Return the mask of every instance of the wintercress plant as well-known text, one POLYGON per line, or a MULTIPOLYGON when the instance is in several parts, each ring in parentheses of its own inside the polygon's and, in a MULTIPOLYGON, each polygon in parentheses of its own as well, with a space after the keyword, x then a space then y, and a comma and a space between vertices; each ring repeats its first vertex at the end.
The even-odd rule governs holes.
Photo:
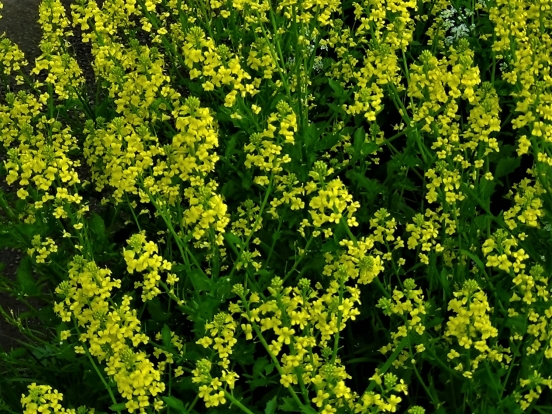
POLYGON ((29 64, 18 46, 6 37, 0 40, 0 138, 3 148, 2 245, 25 251, 15 281, 3 276, 2 289, 20 299, 30 310, 20 316, 2 308, 2 315, 21 330, 28 341, 1 355, 0 411, 34 413, 170 412, 319 413, 548 413, 552 399, 551 207, 552 145, 551 9, 548 0, 409 0, 310 1, 230 0, 74 0, 67 10, 59 0, 42 0, 39 11, 42 34, 39 58, 29 64), (77 61, 73 46, 79 41, 91 50, 91 68, 77 61), (84 76, 92 69, 94 83, 84 76))

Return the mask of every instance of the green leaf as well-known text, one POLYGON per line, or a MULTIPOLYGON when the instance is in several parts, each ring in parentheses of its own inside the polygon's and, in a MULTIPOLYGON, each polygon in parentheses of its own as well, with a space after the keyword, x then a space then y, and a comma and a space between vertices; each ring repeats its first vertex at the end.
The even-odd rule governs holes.
POLYGON ((201 270, 197 269, 192 269, 187 275, 190 279, 194 287, 198 291, 210 291, 211 287, 211 281, 201 270))
POLYGON ((335 93, 335 95, 337 98, 341 98, 345 96, 345 92, 343 87, 336 81, 332 79, 328 79, 328 83, 335 93))
POLYGON ((301 412, 305 414, 317 414, 317 412, 313 407, 305 405, 302 405, 301 408, 301 412))
POLYGON ((498 179, 499 178, 507 175, 511 173, 519 167, 521 162, 521 157, 505 157, 500 159, 496 168, 495 172, 494 177, 498 179))
POLYGON ((263 357, 256 360, 253 367, 253 373, 254 377, 259 377, 263 375, 262 372, 264 369, 269 363, 268 359, 265 357, 263 357))
POLYGON ((233 135, 231 139, 228 140, 226 145, 225 152, 225 158, 228 159, 234 154, 236 153, 235 149, 236 145, 236 139, 237 141, 236 135, 233 135))
POLYGON ((277 402, 277 396, 275 396, 269 401, 268 402, 265 409, 265 414, 273 414, 276 412, 277 402))
POLYGON ((23 294, 32 296, 40 293, 35 280, 32 274, 32 264, 30 256, 25 256, 21 261, 18 268, 16 276, 23 294))
POLYGON ((272 364, 270 364, 265 367, 265 375, 270 375, 273 371, 275 367, 274 364, 270 363, 272 364))
POLYGON ((247 190, 252 187, 253 182, 250 172, 242 175, 242 187, 246 190, 247 190))
MULTIPOLYGON (((19 240, 11 234, 11 232, 7 230, 3 230, 1 231, 0 232, 0 247, 16 248, 20 246, 19 240)), ((4 223, 3 226, 5 226, 4 223)))
POLYGON ((338 242, 337 244, 334 240, 328 239, 324 244, 321 249, 321 252, 335 252, 338 248, 338 242))
POLYGON ((253 355, 255 350, 255 344, 252 342, 246 342, 244 341, 239 347, 235 347, 233 353, 236 362, 243 365, 249 365, 254 364, 255 360, 253 355))
POLYGON ((299 407, 294 399, 290 397, 284 397, 283 399, 284 403, 278 407, 283 411, 290 412, 298 412, 300 408, 299 407))
POLYGON ((223 234, 223 235, 225 239, 230 245, 230 246, 234 252, 238 255, 239 255, 239 251, 238 251, 237 247, 242 247, 242 240, 234 234, 228 231, 223 234))
POLYGON ((308 152, 311 151, 314 146, 316 142, 318 142, 321 133, 321 129, 320 131, 315 124, 309 124, 306 129, 305 134, 305 141, 304 145, 308 152))
POLYGON ((98 239, 102 240, 102 241, 106 239, 106 230, 105 226, 104 221, 98 214, 94 213, 90 219, 88 224, 90 229, 98 239))
POLYGON ((220 194, 227 200, 231 200, 238 199, 239 191, 241 190, 241 186, 240 185, 237 181, 232 179, 232 180, 227 181, 221 188, 220 194))
MULTIPOLYGON (((402 351, 402 349, 409 343, 410 339, 408 336, 402 339, 395 349, 393 353, 387 360, 384 365, 380 368, 378 368, 380 375, 385 374, 387 370, 391 367, 392 364, 402 351)), ((372 391, 377 384, 376 381, 372 380, 369 385, 366 392, 372 391)))
POLYGON ((271 280, 274 276, 274 272, 273 271, 269 271, 265 269, 259 269, 259 270, 255 272, 255 275, 260 277, 258 279, 257 277, 258 283, 263 284, 263 283, 271 281, 271 280))
POLYGON ((490 198, 494 191, 496 184, 495 180, 489 181, 485 179, 481 179, 479 186, 480 191, 479 193, 479 197, 482 201, 486 202, 490 200, 490 198))
POLYGON ((221 278, 217 280, 216 285, 216 296, 222 300, 227 299, 232 293, 231 294, 233 284, 232 283, 228 278, 221 278))
POLYGON ((364 128, 365 127, 360 127, 355 130, 353 144, 354 151, 353 162, 358 159, 361 154, 361 150, 364 143, 365 143, 366 135, 364 128))
POLYGON ((187 412, 183 402, 179 399, 172 396, 168 396, 170 397, 161 397, 168 407, 176 409, 179 413, 183 413, 187 412))
POLYGON ((348 237, 347 233, 346 226, 343 221, 340 221, 335 227, 333 237, 334 242, 335 242, 338 246, 340 241, 348 237))
POLYGON ((486 272, 485 266, 479 257, 468 251, 463 249, 458 250, 463 254, 467 256, 476 263, 483 273, 483 274, 487 275, 486 272))
POLYGON ((165 324, 162 329, 161 333, 162 335, 163 345, 167 348, 172 348, 172 344, 171 340, 172 338, 171 331, 168 325, 165 324))
POLYGON ((122 402, 120 403, 114 404, 109 407, 110 410, 115 411, 122 411, 126 409, 126 403, 122 402))
POLYGON ((334 134, 330 135, 326 135, 323 139, 319 141, 315 147, 315 151, 325 151, 330 149, 336 145, 340 140, 340 138, 339 134, 334 134))
POLYGON ((147 308, 153 320, 160 322, 165 322, 170 318, 170 314, 165 312, 161 307, 161 303, 158 296, 147 302, 147 308))

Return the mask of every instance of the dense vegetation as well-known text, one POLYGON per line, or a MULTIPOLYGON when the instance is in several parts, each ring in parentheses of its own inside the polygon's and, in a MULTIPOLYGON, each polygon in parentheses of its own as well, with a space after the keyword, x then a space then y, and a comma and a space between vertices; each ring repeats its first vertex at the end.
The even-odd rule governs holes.
POLYGON ((0 40, 2 177, 0 245, 25 251, 15 280, 1 276, 0 288, 26 304, 30 311, 17 315, 2 307, 2 315, 28 338, 20 346, 0 355, 0 412, 13 413, 168 412, 177 413, 441 413, 552 413, 552 383, 552 229, 552 148, 551 5, 549 0, 358 0, 276 1, 258 0, 74 0, 70 15, 58 0, 43 0, 40 6, 41 52, 28 76, 22 69, 29 64, 16 44, 6 38, 0 40), (77 37, 90 47, 95 82, 87 82, 70 43, 77 37))

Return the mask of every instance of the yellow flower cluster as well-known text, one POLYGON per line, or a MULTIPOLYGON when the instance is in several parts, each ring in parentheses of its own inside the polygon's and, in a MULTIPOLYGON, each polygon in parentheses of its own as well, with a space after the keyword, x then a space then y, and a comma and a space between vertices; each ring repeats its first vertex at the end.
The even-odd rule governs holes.
POLYGON ((137 183, 137 178, 144 170, 153 165, 152 157, 160 152, 154 147, 146 151, 145 145, 150 141, 157 141, 157 138, 151 135, 147 127, 141 126, 134 128, 124 118, 118 117, 109 122, 105 127, 101 118, 96 119, 98 128, 94 128, 92 121, 87 121, 85 128, 87 136, 84 146, 84 154, 91 168, 92 178, 97 190, 100 191, 107 185, 114 187, 113 197, 116 202, 121 202, 125 193, 138 194, 137 183))
POLYGON ((24 79, 18 72, 20 71, 22 66, 27 66, 28 64, 24 54, 20 49, 18 45, 14 44, 9 38, 3 38, 3 33, 0 37, 0 72, 8 76, 14 72, 18 73, 15 78, 18 85, 22 85, 24 83, 24 79))
POLYGON ((81 26, 82 32, 83 42, 91 42, 93 45, 109 39, 110 37, 115 35, 120 27, 136 28, 135 16, 142 16, 136 0, 129 0, 124 2, 110 2, 103 4, 101 9, 95 1, 79 2, 71 4, 74 27, 81 26))
POLYGON ((486 360, 499 362, 504 366, 511 361, 510 349, 499 346, 489 347, 487 340, 498 337, 498 331, 492 324, 489 314, 492 310, 489 305, 486 294, 481 289, 475 280, 469 279, 464 282, 462 290, 454 293, 455 298, 449 301, 448 308, 457 314, 449 318, 444 336, 447 342, 451 343, 450 337, 455 337, 459 345, 466 350, 474 348, 480 353, 474 358, 469 358, 454 349, 451 350, 447 356, 449 360, 453 360, 463 355, 469 366, 464 366, 463 362, 459 362, 454 369, 463 372, 463 377, 472 378, 474 372, 482 361, 486 360), (501 361, 506 359, 506 364, 501 361))
POLYGON ((230 362, 229 358, 233 351, 232 349, 237 342, 235 335, 237 324, 233 317, 229 313, 221 312, 214 317, 213 321, 205 324, 206 336, 196 342, 206 348, 210 347, 217 352, 219 360, 218 364, 221 368, 221 375, 214 377, 211 376, 211 362, 207 359, 203 359, 197 362, 196 368, 193 372, 192 382, 200 384, 199 395, 206 402, 206 407, 217 406, 226 402, 224 396, 226 387, 233 391, 235 385, 235 381, 240 377, 235 372, 229 369, 230 362))
POLYGON ((376 369, 376 373, 371 377, 369 379, 375 382, 382 390, 381 394, 373 391, 365 392, 360 398, 360 402, 355 405, 355 414, 370 412, 383 413, 396 412, 398 404, 402 401, 401 397, 390 392, 404 393, 404 395, 408 395, 408 388, 403 379, 401 379, 399 383, 398 378, 395 374, 389 373, 383 375, 383 381, 378 369, 376 369))
MULTIPOLYGON (((14 131, 19 130, 19 148, 13 148, 8 151, 8 160, 5 164, 8 174, 6 181, 10 185, 19 179, 19 184, 23 187, 27 187, 32 181, 36 188, 43 191, 49 191, 54 185, 57 178, 70 186, 80 182, 75 168, 81 165, 79 161, 70 160, 66 154, 77 146, 76 138, 72 135, 69 127, 62 129, 62 124, 54 119, 48 119, 43 115, 38 122, 36 128, 27 123, 16 127, 15 121, 19 118, 23 118, 24 114, 11 118, 11 124, 4 124, 8 129, 14 131)), ((11 113, 22 110, 26 112, 22 105, 29 105, 22 103, 30 96, 20 93, 17 98, 12 94, 7 97, 9 108, 3 108, 6 112, 11 113)), ((28 192, 22 188, 18 195, 23 200, 28 196, 28 192)), ((10 134, 5 137, 4 145, 11 143, 10 134)))
POLYGON ((334 20, 330 31, 328 40, 324 39, 319 43, 325 47, 330 46, 335 49, 339 59, 336 63, 332 63, 329 75, 337 80, 343 78, 345 83, 356 78, 358 87, 354 94, 354 103, 350 105, 343 105, 343 109, 350 115, 363 114, 368 121, 374 121, 377 114, 383 109, 382 100, 384 93, 382 86, 392 84, 397 91, 405 89, 401 84, 401 78, 398 74, 399 66, 396 52, 400 50, 404 51, 410 42, 414 31, 415 23, 411 16, 410 8, 416 10, 417 6, 415 1, 396 2, 392 0, 375 3, 368 0, 364 0, 360 4, 353 1, 355 18, 359 24, 355 33, 356 37, 351 36, 351 29, 343 27, 343 21, 339 19, 334 20), (358 60, 347 52, 359 43, 367 43, 367 49, 363 67, 356 68, 358 60), (388 7, 394 11, 395 18, 389 19, 387 12, 388 7), (365 37, 368 32, 372 33, 372 38, 369 42, 365 37))
MULTIPOLYGON (((307 279, 302 279, 296 287, 283 287, 282 278, 274 277, 269 288, 270 296, 265 298, 256 293, 249 294, 241 284, 235 285, 233 291, 241 298, 235 303, 231 303, 229 309, 232 314, 237 314, 247 321, 240 326, 247 340, 257 337, 269 353, 279 372, 281 384, 293 391, 293 386, 300 384, 302 388, 313 385, 317 395, 311 400, 326 413, 334 413, 337 408, 348 406, 353 409, 356 394, 345 384, 345 380, 350 378, 331 346, 335 347, 339 339, 339 332, 344 329, 348 320, 354 320, 359 313, 355 306, 359 301, 360 292, 358 288, 344 285, 349 278, 345 266, 341 266, 332 277, 328 288, 321 294, 322 287, 319 282, 314 290, 307 279), (320 353, 315 352, 316 347, 320 349, 320 353), (270 336, 274 337, 270 343, 270 336)), ((224 374, 232 377, 231 389, 237 376, 228 370, 231 347, 236 343, 235 336, 239 327, 233 316, 220 312, 213 321, 205 326, 209 334, 197 342, 204 346, 212 348, 217 351, 224 374)), ((217 379, 210 376, 211 363, 207 360, 201 360, 194 374, 194 381, 206 384, 200 391, 210 399, 216 396, 215 404, 222 403, 223 393, 210 394, 223 384, 217 379)))
POLYGON ((108 82, 110 98, 115 98, 113 102, 116 106, 116 112, 125 118, 133 127, 144 123, 144 119, 154 122, 158 119, 162 121, 169 120, 168 111, 168 105, 172 104, 171 100, 177 99, 178 95, 169 85, 170 77, 164 73, 165 57, 154 47, 141 46, 136 40, 130 41, 130 47, 126 47, 122 44, 113 40, 109 41, 98 47, 95 57, 97 76, 104 79, 108 82))
MULTIPOLYGON (((284 144, 294 145, 294 134, 297 130, 297 125, 296 116, 288 103, 282 100, 277 105, 278 113, 271 113, 268 119, 268 128, 259 133, 253 133, 250 137, 250 142, 244 146, 244 150, 247 154, 244 164, 246 168, 250 169, 254 165, 266 173, 270 173, 277 174, 283 171, 282 164, 291 162, 291 158, 287 153, 280 157, 284 144), (271 123, 276 122, 280 122, 280 129, 271 123), (277 130, 277 136, 274 135, 277 130)), ((270 181, 266 175, 255 176, 254 183, 261 185, 268 185, 270 181)))
POLYGON ((225 204, 221 195, 216 193, 217 182, 211 181, 205 185, 201 180, 191 180, 195 185, 186 189, 183 193, 189 201, 190 207, 184 214, 182 220, 182 224, 187 228, 192 227, 188 232, 198 241, 194 245, 197 247, 210 247, 212 242, 218 246, 223 246, 223 233, 230 220, 229 214, 227 214, 227 205, 225 204), (214 239, 205 240, 206 237, 210 237, 211 231, 214 231, 214 239))
MULTIPOLYGON (((138 346, 149 342, 148 336, 142 333, 136 310, 130 308, 131 296, 124 296, 120 305, 114 304, 111 299, 113 288, 121 288, 121 280, 111 280, 109 269, 101 269, 92 261, 87 261, 81 256, 75 256, 70 263, 69 278, 56 288, 56 293, 64 297, 63 301, 54 303, 54 311, 67 323, 73 318, 79 327, 86 327, 86 332, 80 334, 79 339, 84 346, 88 342, 88 352, 100 362, 105 361, 107 374, 113 377, 122 396, 127 399, 126 408, 131 412, 138 410, 141 414, 146 412, 147 407, 154 406, 157 410, 160 401, 156 397, 165 390, 165 385, 161 380, 161 372, 155 368, 145 352, 135 350, 138 346), (151 397, 156 401, 152 405, 151 397)), ((74 349, 82 353, 87 351, 80 345, 74 349)))
MULTIPOLYGON (((457 169, 450 171, 448 170, 443 162, 437 161, 437 169, 430 169, 424 174, 430 181, 426 186, 429 190, 425 196, 429 203, 435 203, 438 199, 438 192, 445 195, 444 199, 448 205, 454 205, 457 201, 461 201, 465 199, 465 197, 459 189, 462 181, 460 174, 457 169)), ((455 222, 452 222, 452 226, 448 228, 455 229, 455 222)))
MULTIPOLYGON (((60 0, 44 0, 39 7, 39 23, 42 28, 43 32, 42 38, 39 46, 42 53, 36 60, 35 66, 30 73, 35 74, 39 74, 42 70, 46 70, 48 74, 45 80, 45 84, 52 88, 61 100, 78 99, 77 91, 85 82, 82 72, 75 58, 68 53, 65 38, 73 35, 72 31, 67 29, 70 27, 70 22, 66 15, 65 9, 60 0)), ((41 82, 36 82, 36 86, 42 86, 41 82)))
POLYGON ((321 161, 315 161, 313 169, 309 172, 309 176, 314 180, 309 181, 305 187, 307 195, 315 192, 316 196, 312 197, 309 203, 309 213, 312 219, 312 223, 307 219, 303 219, 298 231, 305 238, 304 228, 312 226, 316 229, 312 233, 314 237, 318 237, 323 231, 326 238, 332 236, 333 232, 332 227, 323 229, 322 226, 327 223, 339 224, 343 218, 349 227, 359 226, 354 214, 361 205, 358 201, 353 202, 353 197, 349 193, 343 182, 338 177, 326 184, 326 178, 333 173, 333 168, 329 168, 325 162, 321 161))
POLYGON ((384 269, 381 253, 374 248, 375 244, 373 238, 369 237, 363 237, 355 243, 349 240, 343 239, 339 244, 348 250, 339 253, 336 257, 330 252, 325 253, 325 258, 326 264, 324 268, 323 275, 330 276, 339 269, 346 270, 349 279, 355 279, 360 284, 370 284, 384 269))
POLYGON ((182 51, 185 63, 189 70, 190 79, 194 79, 201 76, 201 79, 206 78, 202 85, 204 91, 213 91, 215 87, 219 88, 223 85, 231 85, 233 89, 225 96, 225 107, 233 107, 236 101, 236 97, 239 91, 243 99, 248 93, 252 96, 260 92, 257 88, 261 84, 261 79, 257 78, 245 85, 241 82, 245 79, 250 80, 252 76, 241 68, 239 57, 234 57, 234 55, 226 45, 220 45, 216 48, 213 39, 206 39, 203 29, 197 26, 193 26, 188 31, 182 51), (195 68, 196 63, 201 64, 199 69, 195 68), (208 48, 204 52, 203 48, 208 48))
POLYGON ((32 248, 27 249, 28 254, 32 257, 34 255, 36 263, 46 263, 46 259, 53 253, 55 253, 59 250, 57 246, 53 239, 46 237, 43 242, 39 233, 33 236, 32 243, 32 248))
POLYGON ((529 374, 528 378, 520 378, 520 386, 523 388, 527 388, 530 390, 522 398, 521 393, 517 392, 514 395, 516 400, 520 405, 522 410, 525 411, 535 401, 540 397, 543 391, 543 386, 546 386, 550 389, 552 389, 552 380, 549 375, 548 379, 544 379, 536 369, 532 374, 529 374))
POLYGON ((62 407, 61 402, 63 399, 63 395, 56 390, 53 390, 51 386, 45 385, 37 385, 35 382, 27 386, 28 390, 28 395, 22 395, 21 402, 24 410, 22 414, 34 414, 39 413, 52 414, 56 413, 75 414, 94 414, 95 410, 83 406, 76 409, 66 409, 62 407))
POLYGON ((515 98, 516 103, 515 112, 520 114, 512 120, 512 128, 517 129, 526 126, 531 135, 520 134, 518 141, 518 154, 525 154, 531 146, 538 149, 535 155, 538 161, 552 166, 552 158, 549 154, 549 150, 544 150, 543 146, 549 149, 552 141, 552 128, 548 121, 552 120, 552 109, 547 92, 552 84, 548 74, 548 66, 550 62, 550 56, 549 51, 552 46, 552 39, 547 35, 543 35, 543 24, 549 17, 549 11, 544 9, 531 10, 524 1, 512 2, 504 0, 498 0, 494 6, 489 9, 489 18, 493 25, 496 39, 492 47, 498 59, 504 58, 505 69, 502 74, 503 79, 514 86, 511 96, 515 98))
MULTIPOLYGON (((416 289, 417 285, 413 279, 409 278, 403 282, 404 290, 402 291, 394 289, 392 299, 386 297, 379 300, 376 306, 381 309, 386 316, 398 315, 406 322, 395 331, 391 333, 392 342, 380 349, 384 355, 390 352, 394 352, 402 339, 407 337, 412 331, 416 331, 418 335, 423 335, 425 329, 423 317, 426 313, 426 304, 424 301, 424 296, 421 289, 416 289), (409 318, 405 317, 408 313, 409 318)), ((403 351, 393 363, 397 369, 409 358, 409 352, 403 351)))
POLYGON ((538 180, 534 181, 528 178, 524 178, 518 183, 514 183, 512 187, 509 191, 507 197, 511 198, 514 194, 514 206, 504 212, 504 220, 511 231, 518 227, 518 222, 530 227, 539 227, 539 218, 544 217, 543 202, 540 196, 547 191, 538 180))
MULTIPOLYGON (((384 260, 392 261, 392 251, 404 247, 404 242, 400 236, 396 236, 394 235, 397 229, 397 222, 395 218, 387 219, 390 217, 390 213, 385 208, 381 208, 375 213, 373 218, 370 221, 370 228, 372 232, 372 239, 376 242, 386 245, 387 252, 382 256, 384 260), (388 242, 393 242, 394 246, 392 250, 388 242)), ((401 258, 397 261, 399 266, 403 265, 405 262, 404 258, 401 258)), ((379 254, 379 251, 375 252, 379 254)))
MULTIPOLYGON (((188 97, 183 104, 178 106, 173 112, 177 133, 173 136, 171 144, 160 147, 158 138, 151 134, 149 127, 142 125, 134 127, 123 117, 115 118, 105 128, 101 119, 97 120, 98 127, 94 128, 93 123, 88 123, 86 130, 88 134, 85 144, 85 155, 92 168, 92 175, 99 192, 107 184, 115 188, 113 196, 116 202, 122 202, 125 193, 139 195, 141 202, 146 203, 157 200, 158 205, 162 206, 166 203, 173 205, 181 201, 182 192, 190 206, 176 222, 181 222, 199 243, 203 239, 210 236, 210 229, 215 230, 215 241, 217 245, 222 245, 222 233, 230 220, 226 213, 227 207, 220 195, 215 192, 218 185, 215 181, 207 181, 207 174, 212 172, 219 157, 214 152, 218 142, 214 121, 209 109, 200 107, 200 100, 194 97, 188 97), (190 186, 182 191, 182 182, 189 182, 190 186), (177 176, 181 181, 174 180, 177 176)), ((210 245, 208 241, 201 245, 210 245)))
MULTIPOLYGON (((158 247, 155 243, 146 240, 145 231, 133 235, 127 242, 131 249, 123 249, 123 254, 127 267, 127 271, 132 275, 136 269, 137 272, 144 272, 144 282, 134 282, 134 288, 142 287, 142 300, 145 301, 151 300, 161 293, 158 286, 161 279, 160 272, 170 271, 172 267, 171 263, 163 259, 158 253, 158 247)), ((178 281, 178 277, 174 274, 169 273, 167 276, 167 284, 171 287, 178 281)))
MULTIPOLYGON (((474 105, 468 117, 469 129, 463 133, 463 138, 467 140, 462 146, 467 149, 473 150, 474 154, 477 154, 478 144, 483 145, 480 150, 484 149, 483 156, 485 157, 493 151, 499 152, 499 146, 496 138, 490 138, 491 132, 500 132, 500 120, 499 113, 500 111, 499 98, 496 91, 490 82, 483 82, 479 88, 477 88, 472 104, 474 105)), ((475 182, 475 174, 473 173, 472 177, 475 182)), ((477 160, 474 165, 478 167, 477 160)))
POLYGON ((247 59, 247 63, 250 68, 257 71, 263 71, 263 79, 272 79, 274 73, 278 67, 271 52, 272 47, 269 41, 265 38, 257 38, 252 44, 247 59))
POLYGON ((262 229, 263 220, 259 215, 260 207, 254 203, 251 199, 247 199, 237 207, 238 217, 241 217, 232 221, 231 227, 232 229, 232 233, 239 237, 242 236, 248 238, 253 234, 262 229))
POLYGON ((22 199, 26 199, 30 194, 27 190, 32 182, 38 193, 32 195, 40 197, 42 194, 42 199, 28 206, 29 216, 24 220, 31 223, 35 221, 34 215, 35 211, 43 207, 48 201, 53 200, 63 210, 62 204, 66 201, 79 204, 82 198, 70 194, 65 189, 65 195, 60 193, 60 189, 56 184, 59 180, 70 187, 80 182, 76 170, 80 165, 80 161, 70 159, 68 153, 78 147, 77 141, 69 127, 63 128, 62 123, 54 119, 39 115, 44 108, 44 95, 38 100, 32 95, 21 90, 17 95, 10 92, 6 94, 7 105, 0 105, 0 128, 2 132, 0 140, 7 151, 8 158, 4 163, 7 173, 6 182, 10 185, 16 182, 20 185, 17 195, 22 199), (54 197, 48 192, 57 187, 57 193, 54 197), (13 145, 17 141, 17 146, 13 145))
MULTIPOLYGON (((178 354, 161 349, 157 347, 154 347, 153 355, 159 359, 161 355, 165 355, 165 360, 158 363, 157 368, 159 371, 163 372, 166 370, 166 366, 174 363, 174 355, 178 355, 181 357, 183 357, 186 351, 182 338, 173 331, 169 331, 170 333, 170 343, 175 347, 178 352, 178 354)), ((179 366, 174 369, 174 374, 176 378, 183 375, 184 371, 182 366, 179 366)), ((162 332, 158 332, 155 338, 157 341, 161 341, 163 338, 162 332)))
POLYGON ((276 209, 282 205, 288 205, 292 211, 300 210, 304 208, 305 204, 299 196, 304 195, 305 191, 303 184, 298 185, 299 181, 295 173, 279 174, 275 178, 275 194, 279 194, 271 201, 271 207, 268 211, 274 218, 278 218, 279 215, 276 209))
POLYGON ((421 262, 427 265, 429 264, 429 257, 425 252, 429 252, 433 250, 438 253, 442 252, 444 248, 441 244, 437 242, 439 233, 441 228, 439 212, 443 208, 439 207, 435 212, 430 209, 426 209, 425 216, 430 219, 426 221, 421 213, 416 214, 413 219, 414 223, 409 223, 406 228, 407 232, 411 233, 407 243, 409 249, 415 249, 416 247, 421 245, 421 251, 419 255, 421 262))

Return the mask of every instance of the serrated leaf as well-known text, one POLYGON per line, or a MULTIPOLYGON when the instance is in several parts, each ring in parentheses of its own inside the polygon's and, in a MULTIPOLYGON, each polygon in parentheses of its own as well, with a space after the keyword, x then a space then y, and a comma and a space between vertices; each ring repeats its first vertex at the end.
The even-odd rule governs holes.
POLYGON ((338 82, 334 80, 329 78, 328 81, 329 86, 332 88, 335 93, 335 95, 337 98, 341 98, 345 95, 343 87, 338 82))
POLYGON ((235 180, 229 180, 222 186, 220 192, 223 197, 227 200, 231 200, 237 198, 236 196, 239 194, 239 189, 240 191, 241 187, 235 180))
POLYGON ((227 141, 225 151, 225 158, 228 159, 235 153, 236 141, 237 139, 235 135, 233 135, 232 138, 227 141))
POLYGON ((273 414, 276 412, 277 402, 277 395, 267 402, 267 404, 265 410, 265 414, 273 414))
POLYGON ((110 410, 115 411, 117 412, 122 411, 126 409, 126 403, 122 402, 120 403, 114 404, 109 407, 110 410))
POLYGON ((253 373, 254 377, 259 377, 261 376, 264 369, 269 363, 268 359, 265 357, 263 357, 256 360, 253 367, 253 373))
POLYGON ((316 125, 311 123, 307 127, 305 133, 305 142, 304 144, 307 151, 311 151, 314 146, 318 141, 320 136, 321 131, 318 129, 316 125))
POLYGON ((181 413, 187 411, 185 407, 183 402, 179 399, 172 396, 167 396, 169 397, 161 397, 168 407, 173 408, 177 410, 181 413))
POLYGON ((211 282, 209 278, 202 271, 198 269, 194 269, 186 275, 191 279, 191 283, 198 292, 205 291, 211 291, 211 282))
POLYGON ((171 348, 172 346, 171 338, 172 339, 171 331, 168 325, 165 324, 163 327, 161 332, 162 336, 163 345, 168 348, 171 348))
POLYGON ((301 408, 301 412, 305 414, 317 414, 317 412, 313 407, 305 405, 302 405, 301 408))
POLYGON ((463 249, 458 250, 463 254, 467 256, 472 260, 474 261, 484 274, 486 274, 485 266, 479 257, 468 251, 463 249))
POLYGON ((231 232, 226 232, 224 235, 226 239, 234 244, 234 245, 241 246, 242 242, 240 238, 231 232))
POLYGON ((495 181, 489 181, 485 179, 480 180, 479 189, 480 189, 479 198, 483 201, 487 202, 486 201, 490 199, 490 197, 493 193, 496 185, 495 181))
POLYGON ((25 256, 21 261, 18 267, 16 277, 21 289, 21 292, 26 295, 36 295, 40 293, 35 280, 32 274, 32 264, 30 256, 25 256))
POLYGON ((168 320, 170 318, 170 314, 167 313, 162 309, 160 299, 156 297, 147 302, 148 313, 149 312, 153 320, 160 322, 164 322, 168 320))
POLYGON ((321 249, 321 252, 333 252, 337 250, 338 244, 333 240, 329 239, 324 244, 321 249))
POLYGON ((270 363, 272 364, 267 365, 265 368, 265 375, 268 375, 272 373, 275 367, 274 364, 270 363))
POLYGON ((354 151, 354 155, 353 160, 356 160, 361 154, 361 149, 364 143, 365 143, 366 135, 364 128, 365 127, 360 127, 355 130, 354 137, 353 145, 354 151))
POLYGON ((242 187, 246 190, 247 190, 252 187, 253 182, 252 178, 251 178, 249 173, 245 174, 243 174, 242 179, 242 187))
POLYGON ((106 238, 106 232, 104 220, 98 214, 94 213, 90 219, 88 225, 90 229, 98 239, 103 240, 107 239, 106 238))
POLYGON ((519 167, 521 162, 521 157, 505 157, 500 159, 496 168, 495 172, 494 177, 498 179, 499 178, 507 175, 511 173, 519 167))
POLYGON ((0 247, 14 248, 19 247, 20 244, 17 238, 16 238, 8 231, 4 230, 0 232, 0 247))
POLYGON ((337 134, 333 134, 331 135, 327 135, 321 140, 316 144, 315 149, 317 151, 325 151, 330 149, 336 145, 340 140, 340 136, 337 134))
POLYGON ((283 400, 283 405, 282 403, 279 407, 282 411, 289 412, 297 412, 299 411, 299 407, 293 398, 289 397, 285 397, 281 400, 283 400))

